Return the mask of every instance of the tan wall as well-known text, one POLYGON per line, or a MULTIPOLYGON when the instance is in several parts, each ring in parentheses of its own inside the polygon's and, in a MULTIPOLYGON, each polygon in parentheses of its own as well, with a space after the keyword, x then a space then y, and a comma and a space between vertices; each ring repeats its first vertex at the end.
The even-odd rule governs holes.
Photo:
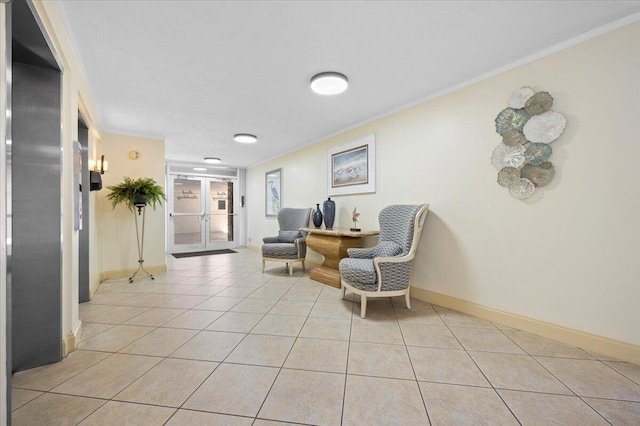
MULTIPOLYGON (((282 195, 288 207, 311 207, 327 198, 326 150, 373 133, 376 137, 377 165, 377 190, 375 194, 334 197, 337 209, 336 226, 349 227, 352 208, 359 207, 362 229, 377 228, 377 214, 384 206, 396 203, 431 203, 431 208, 419 246, 413 278, 413 286, 497 309, 634 344, 640 344, 639 276, 640 228, 638 217, 640 202, 637 185, 640 180, 638 132, 636 126, 640 112, 640 23, 635 23, 460 90, 346 132, 290 154, 249 169, 247 185, 249 245, 260 246, 262 236, 277 235, 277 221, 264 216, 264 172, 283 167, 282 195), (554 109, 566 115, 568 122, 564 134, 553 144, 556 175, 552 183, 526 201, 518 201, 496 183, 497 170, 490 164, 491 153, 501 139, 494 129, 494 118, 507 104, 511 93, 523 85, 550 92, 555 99, 554 109)), ((319 260, 318 254, 310 254, 311 260, 319 260)))
MULTIPOLYGON (((109 191, 107 186, 119 184, 125 176, 135 179, 143 177, 153 178, 160 186, 165 187, 165 178, 164 141, 123 135, 103 134, 103 150, 109 165, 109 171, 103 175, 103 189, 100 193, 99 223, 103 234, 103 254, 102 263, 104 273, 111 277, 116 271, 125 271, 138 268, 138 258, 134 214, 122 205, 113 209, 106 197, 109 191), (134 160, 129 157, 129 152, 133 150, 140 152, 140 158, 134 160)), ((165 267, 165 203, 154 210, 148 206, 146 213, 144 252, 145 267, 165 267)))
MULTIPOLYGON (((73 230, 73 174, 72 151, 73 141, 77 139, 78 107, 82 108, 88 125, 95 140, 99 139, 100 123, 90 95, 88 86, 84 78, 81 66, 77 58, 62 18, 55 2, 50 2, 34 0, 34 6, 43 25, 63 66, 62 119, 62 138, 63 160, 63 175, 62 194, 63 200, 62 247, 63 251, 62 268, 62 334, 64 338, 64 351, 73 350, 75 345, 73 335, 78 332, 80 321, 78 311, 78 232, 73 230)), ((91 283, 95 286, 99 278, 99 273, 94 266, 90 272, 91 283)), ((89 158, 95 157, 95 143, 90 143, 89 158)), ((95 260, 98 245, 91 248, 90 257, 95 260)), ((90 227, 96 227, 95 218, 90 212, 90 227)))

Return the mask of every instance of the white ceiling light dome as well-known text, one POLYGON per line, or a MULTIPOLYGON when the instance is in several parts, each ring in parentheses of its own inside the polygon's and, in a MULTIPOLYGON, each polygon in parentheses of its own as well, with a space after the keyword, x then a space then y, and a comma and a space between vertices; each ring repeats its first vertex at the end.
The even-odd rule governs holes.
POLYGON ((196 171, 206 171, 207 169, 203 167, 194 167, 193 170, 196 171))
POLYGON ((221 163, 221 159, 216 157, 205 157, 204 160, 206 163, 213 164, 217 164, 221 163))
POLYGON ((311 79, 311 89, 316 93, 323 95, 335 95, 344 92, 347 88, 349 83, 346 75, 338 72, 323 72, 313 76, 311 79))
POLYGON ((257 142, 257 136, 253 135, 254 134, 243 133, 239 133, 234 135, 234 141, 241 143, 253 143, 257 142))

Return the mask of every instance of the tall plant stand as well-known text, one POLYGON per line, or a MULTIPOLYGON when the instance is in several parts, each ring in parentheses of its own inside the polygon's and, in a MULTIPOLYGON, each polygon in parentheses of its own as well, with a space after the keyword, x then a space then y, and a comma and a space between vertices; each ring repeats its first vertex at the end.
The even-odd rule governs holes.
POLYGON ((138 211, 138 215, 136 216, 134 215, 136 230, 136 234, 138 250, 139 259, 138 260, 139 265, 138 268, 130 278, 129 276, 129 283, 132 283, 134 279, 138 272, 142 272, 146 274, 151 280, 155 279, 152 274, 145 270, 144 265, 143 253, 144 247, 144 234, 145 224, 146 204, 135 204, 138 211), (142 235, 140 235, 137 216, 142 216, 142 235))

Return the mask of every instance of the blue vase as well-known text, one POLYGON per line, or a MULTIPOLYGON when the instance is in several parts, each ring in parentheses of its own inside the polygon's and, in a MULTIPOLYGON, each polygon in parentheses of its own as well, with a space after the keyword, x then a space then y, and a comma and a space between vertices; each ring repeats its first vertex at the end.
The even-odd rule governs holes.
POLYGON ((313 214, 312 221, 313 219, 313 223, 316 228, 320 228, 322 224, 323 218, 323 216, 319 206, 319 203, 316 204, 317 207, 313 214))
POLYGON ((335 216, 335 202, 329 197, 323 204, 325 229, 332 229, 334 224, 335 216))

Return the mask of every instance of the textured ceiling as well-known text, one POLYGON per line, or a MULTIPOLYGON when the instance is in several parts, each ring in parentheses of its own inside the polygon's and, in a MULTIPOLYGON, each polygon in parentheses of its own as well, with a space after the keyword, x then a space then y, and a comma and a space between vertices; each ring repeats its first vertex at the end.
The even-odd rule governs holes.
POLYGON ((68 1, 59 2, 81 59, 103 127, 109 132, 165 139, 167 160, 201 162, 204 156, 222 157, 223 165, 247 167, 308 144, 346 128, 414 102, 640 10, 639 1, 466 1, 410 2, 362 1, 358 2, 176 1, 68 1), (342 95, 327 97, 314 94, 309 87, 310 77, 321 71, 338 71, 348 75, 351 85, 342 95), (254 133, 260 138, 257 144, 245 145, 232 142, 233 133, 254 133))

